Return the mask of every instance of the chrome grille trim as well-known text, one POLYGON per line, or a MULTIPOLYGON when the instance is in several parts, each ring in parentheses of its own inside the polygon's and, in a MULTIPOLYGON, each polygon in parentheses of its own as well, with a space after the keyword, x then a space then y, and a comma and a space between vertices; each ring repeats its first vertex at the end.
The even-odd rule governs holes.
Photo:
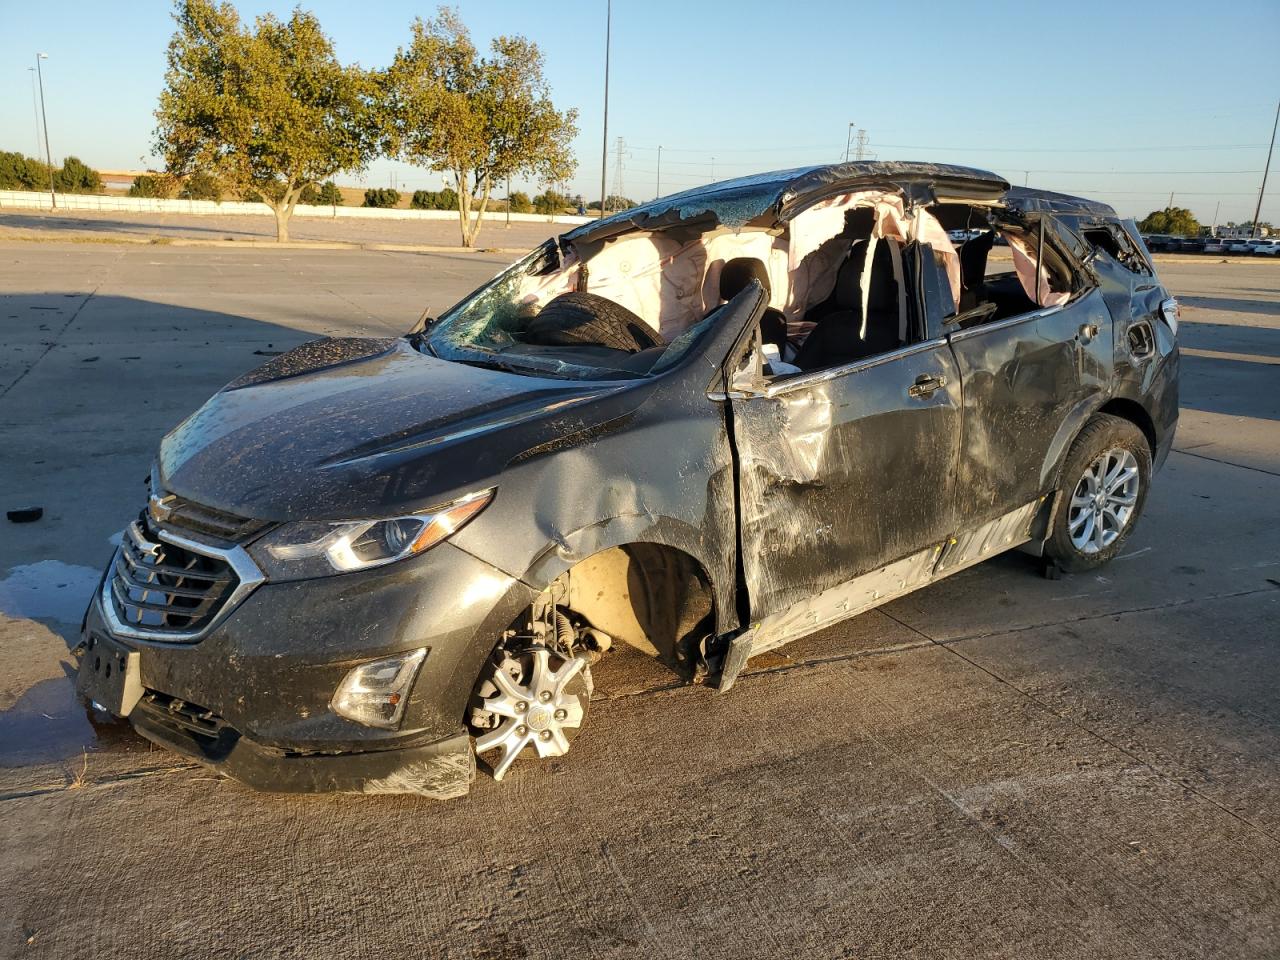
POLYGON ((226 618, 229 613, 265 579, 244 548, 237 546, 221 548, 184 537, 162 528, 157 528, 151 540, 143 530, 140 522, 136 520, 125 531, 125 538, 114 556, 98 597, 100 609, 111 633, 117 637, 172 643, 192 643, 201 639, 226 618), (153 589, 158 595, 168 592, 163 584, 144 584, 132 576, 138 569, 149 570, 151 565, 134 563, 138 554, 155 556, 161 541, 202 557, 221 562, 230 573, 230 578, 217 570, 194 571, 184 568, 173 568, 172 575, 210 584, 206 589, 177 586, 178 595, 201 600, 195 607, 183 608, 204 619, 197 628, 176 630, 124 621, 117 606, 118 597, 130 606, 177 613, 181 609, 148 600, 128 599, 130 586, 136 590, 153 589), (198 592, 200 596, 192 598, 191 592, 198 592))

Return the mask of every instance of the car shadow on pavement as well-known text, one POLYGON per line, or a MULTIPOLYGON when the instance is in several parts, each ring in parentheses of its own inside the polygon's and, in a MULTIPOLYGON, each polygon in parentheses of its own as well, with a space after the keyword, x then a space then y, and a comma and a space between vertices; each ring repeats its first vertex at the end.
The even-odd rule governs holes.
POLYGON ((92 723, 75 697, 72 650, 78 643, 80 620, 122 530, 143 505, 151 463, 163 435, 229 381, 318 334, 242 316, 132 298, 58 292, 0 295, 0 336, 8 349, 0 360, 0 422, 4 423, 5 449, 0 478, 0 502, 6 510, 39 506, 44 513, 35 522, 15 523, 0 516, 0 653, 9 663, 0 691, 0 770, 78 758, 117 737, 131 750, 142 741, 108 723, 92 723))

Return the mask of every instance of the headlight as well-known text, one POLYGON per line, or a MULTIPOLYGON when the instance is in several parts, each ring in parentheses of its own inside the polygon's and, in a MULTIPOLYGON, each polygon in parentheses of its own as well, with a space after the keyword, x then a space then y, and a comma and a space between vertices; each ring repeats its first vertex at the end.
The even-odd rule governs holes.
POLYGON ((446 539, 479 513, 492 499, 494 491, 490 490, 468 495, 424 513, 376 520, 334 521, 301 521, 285 524, 269 533, 248 549, 268 580, 293 580, 311 578, 372 568, 417 555, 446 539))
POLYGON ((398 725, 405 709, 409 692, 418 670, 426 655, 426 648, 362 664, 352 669, 341 682, 331 703, 331 708, 339 715, 365 725, 390 729, 398 725))

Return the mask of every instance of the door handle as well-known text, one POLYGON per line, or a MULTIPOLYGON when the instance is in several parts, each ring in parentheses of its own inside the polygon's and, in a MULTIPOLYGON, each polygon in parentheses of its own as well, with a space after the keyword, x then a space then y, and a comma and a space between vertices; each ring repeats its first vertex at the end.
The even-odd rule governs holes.
POLYGON ((1099 325, 1095 323, 1087 323, 1080 326, 1078 337, 1081 342, 1087 344, 1091 342, 1099 333, 1099 325))
POLYGON ((918 399, 928 398, 936 391, 944 386, 947 381, 945 376, 924 374, 918 377, 908 389, 908 396, 918 399))

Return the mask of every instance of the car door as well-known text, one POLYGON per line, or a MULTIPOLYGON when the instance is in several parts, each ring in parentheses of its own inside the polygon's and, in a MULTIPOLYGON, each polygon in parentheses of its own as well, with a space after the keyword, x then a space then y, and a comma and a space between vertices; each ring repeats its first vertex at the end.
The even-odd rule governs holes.
MULTIPOLYGON (((1054 466, 1107 387, 1111 365, 1112 322, 1103 298, 1064 241, 1054 239, 1059 228, 1046 216, 1044 235, 1076 275, 1077 289, 1066 303, 1033 309, 1024 314, 953 330, 945 319, 941 324, 959 369, 963 395, 963 427, 958 469, 957 502, 960 530, 968 529, 1024 506, 1050 490, 1054 466)), ((1024 221, 1032 234, 1040 233, 1040 220, 1035 214, 1024 221)))
MULTIPOLYGON (((957 365, 944 338, 936 338, 842 366, 773 379, 738 376, 730 382, 728 415, 738 479, 738 510, 742 567, 753 622, 806 599, 942 541, 954 529, 954 485, 961 425, 961 398, 957 365)), ((759 371, 758 334, 745 360, 759 371)))

